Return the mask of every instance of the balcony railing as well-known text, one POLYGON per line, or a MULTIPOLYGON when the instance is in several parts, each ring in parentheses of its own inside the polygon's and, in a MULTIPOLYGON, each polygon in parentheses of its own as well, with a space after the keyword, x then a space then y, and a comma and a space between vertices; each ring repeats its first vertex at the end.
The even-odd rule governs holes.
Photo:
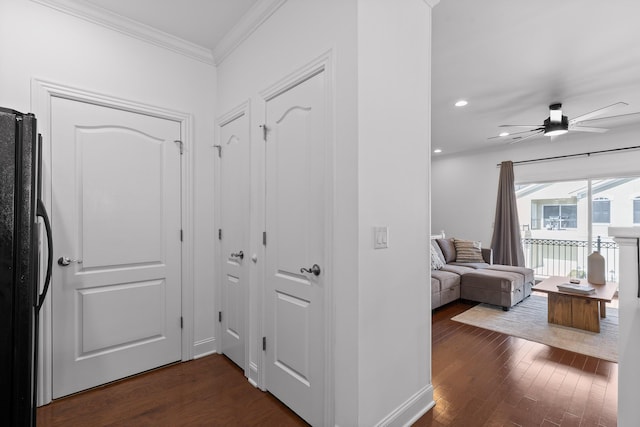
MULTIPOLYGON (((587 258, 599 244, 596 239, 591 244, 586 240, 568 240, 526 238, 522 239, 526 267, 534 269, 535 277, 564 276, 582 278, 587 278, 587 258)), ((600 241, 600 253, 605 260, 606 281, 618 281, 618 257, 619 249, 617 243, 613 241, 600 241)))

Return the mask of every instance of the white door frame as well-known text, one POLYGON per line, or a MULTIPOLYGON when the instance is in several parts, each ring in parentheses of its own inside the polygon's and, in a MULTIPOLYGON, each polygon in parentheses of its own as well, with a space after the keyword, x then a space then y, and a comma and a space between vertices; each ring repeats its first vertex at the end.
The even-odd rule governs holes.
MULTIPOLYGON (((183 234, 181 257, 181 286, 183 324, 181 349, 183 361, 193 359, 194 302, 193 297, 194 293, 193 274, 193 190, 192 177, 194 153, 194 147, 192 134, 193 118, 190 114, 163 108, 35 78, 31 82, 31 109, 38 121, 38 132, 42 134, 43 141, 42 158, 42 192, 43 202, 50 213, 52 205, 51 196, 52 192, 51 167, 51 102, 53 97, 62 98, 109 107, 175 121, 181 123, 181 138, 185 152, 181 157, 181 177, 182 185, 181 210, 183 234)), ((38 370, 38 405, 43 405, 51 402, 53 373, 52 360, 52 313, 51 298, 47 296, 40 317, 39 357, 38 370)), ((55 287, 57 283, 51 283, 51 287, 55 287)), ((55 240, 55 229, 52 236, 55 240)))
MULTIPOLYGON (((247 131, 249 147, 249 157, 245 160, 250 164, 247 168, 250 174, 248 183, 250 187, 249 192, 249 210, 248 215, 249 221, 246 240, 246 258, 248 263, 251 257, 250 252, 251 244, 250 240, 251 228, 251 185, 252 181, 251 158, 251 132, 250 128, 251 118, 251 102, 247 100, 216 119, 215 133, 214 158, 215 171, 214 176, 214 228, 217 230, 221 229, 221 163, 222 159, 219 153, 222 151, 220 136, 221 127, 243 116, 247 116, 247 131)), ((250 268, 247 268, 244 292, 245 302, 243 317, 244 317, 244 335, 245 357, 243 373, 251 381, 251 367, 250 347, 251 319, 250 315, 251 287, 251 280, 250 268)), ((215 255, 216 275, 215 298, 216 304, 215 311, 220 312, 222 305, 222 287, 224 283, 223 255, 221 249, 221 239, 216 235, 215 255)), ((217 353, 222 354, 222 338, 223 330, 219 320, 216 326, 216 337, 221 337, 217 346, 217 353)))
MULTIPOLYGON (((335 171, 335 111, 334 104, 335 96, 333 80, 334 76, 333 63, 333 51, 328 51, 269 87, 260 92, 262 115, 260 121, 264 124, 267 102, 273 98, 319 73, 324 72, 326 85, 325 93, 326 111, 329 141, 327 141, 324 171, 325 188, 324 201, 324 219, 325 259, 326 266, 323 266, 323 275, 325 275, 324 302, 324 347, 325 351, 324 366, 324 419, 325 425, 334 425, 335 394, 334 389, 334 341, 335 331, 333 289, 333 249, 334 243, 333 234, 335 171)), ((261 295, 260 316, 258 336, 263 338, 265 329, 265 323, 270 320, 265 318, 266 308, 266 297, 263 289, 261 295)), ((261 350, 260 361, 260 385, 262 390, 267 390, 266 375, 266 352, 261 350)), ((263 203, 266 203, 266 184, 265 167, 263 166, 263 174, 262 179, 263 203)), ((264 204, 261 209, 263 229, 266 229, 266 209, 264 204)), ((266 148, 263 140, 261 153, 263 165, 266 163, 266 148)), ((266 262, 262 268, 262 283, 264 284, 267 276, 266 262)), ((267 254, 263 247, 263 258, 267 254)), ((263 139, 260 131, 259 139, 263 139)))

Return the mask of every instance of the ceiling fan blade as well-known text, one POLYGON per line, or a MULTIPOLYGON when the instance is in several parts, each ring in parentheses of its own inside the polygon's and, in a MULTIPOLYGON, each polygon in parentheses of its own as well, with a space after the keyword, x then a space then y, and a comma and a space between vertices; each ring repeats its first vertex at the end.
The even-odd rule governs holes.
POLYGON ((500 125, 497 127, 516 127, 533 128, 538 128, 541 126, 539 125, 500 125))
POLYGON ((608 131, 608 129, 603 128, 591 127, 575 126, 573 127, 569 127, 569 130, 572 131, 591 132, 596 133, 603 133, 608 131))
POLYGON ((588 120, 592 119, 595 117, 599 116, 619 107, 629 105, 625 102, 618 102, 613 104, 573 118, 573 119, 569 120, 569 125, 588 120))
POLYGON ((507 139, 514 136, 515 135, 524 134, 528 134, 532 132, 536 132, 544 129, 540 127, 536 128, 538 129, 534 129, 523 131, 511 133, 507 134, 509 135, 501 136, 495 136, 487 138, 488 139, 498 139, 500 138, 507 139))
POLYGON ((511 133, 508 136, 516 135, 525 133, 529 133, 544 130, 544 128, 542 127, 537 127, 539 128, 523 131, 511 133))
POLYGON ((520 137, 514 138, 514 140, 509 143, 511 144, 519 143, 527 139, 540 135, 545 131, 543 130, 537 130, 537 131, 525 137, 520 137))
POLYGON ((640 112, 632 112, 634 113, 629 113, 617 115, 602 117, 598 117, 593 119, 587 120, 583 120, 579 123, 597 124, 605 122, 605 123, 612 120, 616 121, 627 120, 632 120, 639 116, 640 112))

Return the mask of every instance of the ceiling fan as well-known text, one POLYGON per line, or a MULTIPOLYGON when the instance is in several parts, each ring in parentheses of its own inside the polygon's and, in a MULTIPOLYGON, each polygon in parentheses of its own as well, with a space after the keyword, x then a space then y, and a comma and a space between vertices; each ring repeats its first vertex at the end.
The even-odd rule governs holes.
POLYGON ((570 131, 575 131, 601 133, 606 132, 608 129, 596 127, 580 126, 580 123, 593 119, 619 107, 629 105, 624 102, 619 102, 570 119, 565 115, 562 114, 562 103, 552 103, 549 107, 549 117, 545 119, 542 125, 502 125, 498 126, 508 128, 512 127, 531 128, 525 131, 513 133, 504 132, 497 136, 487 138, 492 139, 507 137, 511 137, 513 143, 521 142, 529 138, 542 134, 545 136, 550 136, 552 140, 558 136, 566 133, 570 131))

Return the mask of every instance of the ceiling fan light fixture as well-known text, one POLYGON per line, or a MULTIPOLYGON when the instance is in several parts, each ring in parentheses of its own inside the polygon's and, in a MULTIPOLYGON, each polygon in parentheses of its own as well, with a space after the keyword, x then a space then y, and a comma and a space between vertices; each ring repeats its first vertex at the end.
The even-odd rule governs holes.
POLYGON ((555 104, 551 104, 549 107, 550 112, 550 116, 549 118, 551 123, 561 123, 563 119, 561 106, 560 102, 555 104))
POLYGON ((557 130, 553 130, 545 131, 544 135, 547 136, 555 136, 562 135, 568 132, 568 130, 564 129, 555 129, 557 130))
POLYGON ((564 134, 568 132, 568 120, 567 116, 562 116, 561 121, 559 122, 552 122, 551 117, 547 118, 544 122, 544 136, 556 136, 564 134))

